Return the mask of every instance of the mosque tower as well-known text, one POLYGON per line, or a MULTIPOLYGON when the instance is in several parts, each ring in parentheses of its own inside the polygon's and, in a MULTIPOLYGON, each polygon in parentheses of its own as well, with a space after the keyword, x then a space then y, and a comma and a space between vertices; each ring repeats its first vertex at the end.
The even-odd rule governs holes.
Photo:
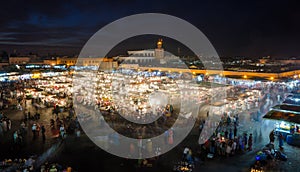
POLYGON ((155 50, 155 57, 158 59, 163 59, 164 57, 164 49, 162 48, 163 42, 162 38, 161 40, 160 38, 157 43, 157 48, 155 50))

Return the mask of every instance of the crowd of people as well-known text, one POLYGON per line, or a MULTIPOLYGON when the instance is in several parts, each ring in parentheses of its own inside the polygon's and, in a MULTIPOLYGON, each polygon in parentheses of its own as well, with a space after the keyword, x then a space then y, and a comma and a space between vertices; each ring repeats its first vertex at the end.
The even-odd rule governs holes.
MULTIPOLYGON (((254 137, 252 133, 250 133, 242 132, 238 131, 239 119, 239 115, 235 114, 232 120, 229 115, 225 114, 224 114, 222 118, 222 121, 219 123, 217 128, 213 135, 201 146, 201 151, 202 157, 212 158, 217 156, 222 157, 227 157, 232 156, 238 153, 241 153, 247 151, 251 151, 253 147, 254 137)), ((202 131, 205 121, 201 119, 200 124, 200 132, 202 131)), ((257 133, 255 133, 255 137, 257 137, 257 133)))
MULTIPOLYGON (((54 104, 54 106, 45 106, 53 109, 52 119, 50 121, 50 128, 46 127, 45 121, 41 121, 40 118, 43 114, 39 114, 37 109, 39 104, 44 102, 31 97, 31 104, 36 110, 29 110, 26 108, 28 101, 25 100, 25 95, 22 91, 22 83, 18 83, 11 86, 6 86, 0 94, 0 109, 6 107, 8 98, 10 96, 10 102, 15 99, 16 109, 24 112, 24 118, 17 129, 12 132, 13 144, 16 148, 20 149, 24 143, 24 138, 28 135, 32 136, 32 141, 41 140, 45 142, 47 138, 46 132, 50 132, 54 136, 59 136, 63 139, 70 133, 74 133, 78 136, 80 136, 80 128, 78 120, 74 117, 74 113, 71 108, 67 118, 63 115, 59 115, 65 110, 54 104)), ((212 155, 215 156, 225 157, 232 156, 238 153, 252 150, 254 141, 258 134, 238 131, 239 121, 239 115, 237 114, 233 115, 223 114, 222 120, 214 135, 203 145, 201 145, 201 153, 208 157, 212 155)), ((108 104, 106 99, 98 97, 99 103, 94 104, 92 103, 86 106, 95 106, 103 112, 103 115, 100 123, 104 123, 104 121, 109 121, 109 124, 116 127, 121 134, 137 138, 141 137, 146 138, 164 132, 166 144, 173 144, 174 131, 170 127, 173 122, 172 118, 176 118, 173 108, 169 105, 166 107, 162 107, 156 111, 162 117, 152 124, 142 127, 141 126, 126 122, 117 116, 118 108, 111 105, 113 104, 108 104), (101 110, 104 105, 110 108, 109 109, 101 110), (165 131, 160 125, 170 129, 165 131), (167 123, 171 125, 166 125, 167 123)), ((0 136, 13 129, 11 120, 2 113, 0 113, 0 136)), ((184 149, 183 160, 192 163, 195 159, 191 149, 184 149)), ((274 91, 278 94, 287 88, 281 86, 271 85, 267 88, 266 92, 274 91)), ((48 164, 43 168, 52 171, 58 170, 62 169, 57 165, 53 166, 48 164)), ((147 144, 148 152, 157 151, 157 148, 150 148, 152 145, 151 139, 147 144)), ((200 131, 202 131, 205 120, 203 119, 200 124, 200 131)), ((136 114, 131 113, 128 115, 132 115, 135 117, 141 114, 137 109, 136 114)), ((231 91, 233 96, 237 90, 235 86, 231 91)), ((284 143, 279 140, 279 145, 282 147, 284 143)), ((86 104, 84 101, 78 101, 78 103, 86 104)), ((137 104, 140 102, 133 102, 133 104, 137 104)), ((263 90, 261 94, 265 94, 263 90)), ((253 105, 252 107, 257 107, 253 105)))
POLYGON ((9 159, 5 159, 1 162, 0 163, 0 169, 4 170, 5 171, 23 171, 21 172, 33 171, 34 169, 34 164, 36 157, 37 156, 31 156, 28 158, 23 158, 9 159))
MULTIPOLYGON (((216 125, 218 126, 212 137, 205 142, 206 143, 195 148, 196 154, 193 155, 191 152, 192 149, 187 147, 188 148, 183 149, 183 161, 189 163, 187 164, 192 164, 200 158, 200 162, 209 159, 216 157, 225 157, 223 158, 234 156, 237 154, 241 154, 245 153, 249 151, 253 151, 253 145, 258 144, 257 140, 258 141, 262 135, 258 135, 257 131, 245 130, 239 131, 239 122, 240 114, 244 113, 249 116, 247 120, 249 123, 249 120, 253 122, 258 120, 261 118, 261 114, 266 113, 270 107, 274 106, 274 102, 279 103, 283 100, 284 94, 285 92, 289 92, 293 90, 289 87, 283 84, 278 84, 270 83, 261 88, 261 92, 262 96, 258 100, 258 104, 253 108, 257 109, 257 113, 247 113, 247 111, 238 113, 232 113, 228 114, 224 113, 221 118, 221 122, 217 124, 211 124, 208 126, 216 125)), ((274 144, 275 138, 277 138, 279 148, 283 150, 284 142, 284 137, 279 133, 276 137, 274 130, 269 134, 270 143, 274 144)), ((206 119, 201 119, 199 127, 201 133, 206 121, 206 119)), ((209 112, 207 112, 207 117, 209 116, 209 112)), ((238 88, 233 88, 236 90, 238 88)))
POLYGON ((57 163, 51 163, 47 162, 43 163, 40 167, 36 167, 37 156, 31 156, 28 158, 23 158, 9 159, 5 159, 2 161, 0 161, 0 171, 7 171, 26 172, 32 172, 36 171, 43 172, 68 172, 75 171, 69 166, 65 165, 61 165, 57 163))
MULTIPOLYGON (((52 144, 52 139, 58 137, 65 138, 67 132, 71 133, 75 131, 75 128, 80 130, 79 124, 74 115, 71 107, 68 117, 63 113, 58 106, 41 106, 44 102, 38 97, 27 97, 25 88, 32 88, 36 86, 32 80, 23 80, 25 81, 7 82, 0 82, 0 110, 4 110, 0 112, 0 142, 4 144, 3 146, 7 145, 9 152, 13 153, 1 162, 0 167, 0 171, 13 169, 13 171, 36 171, 40 169, 43 171, 66 171, 67 168, 63 168, 59 165, 45 164, 41 166, 33 168, 32 164, 35 162, 35 158, 31 157, 27 159, 13 159, 21 152, 28 149, 26 148, 31 146, 30 142, 34 145, 41 143, 42 144, 47 142, 48 139, 52 144), (49 114, 48 115, 53 118, 49 122, 44 113, 48 113, 49 109, 53 109, 53 115, 49 114), (7 113, 14 112, 17 119, 11 120, 7 114, 7 113)), ((7 156, 1 156, 1 158, 5 158, 7 156)))

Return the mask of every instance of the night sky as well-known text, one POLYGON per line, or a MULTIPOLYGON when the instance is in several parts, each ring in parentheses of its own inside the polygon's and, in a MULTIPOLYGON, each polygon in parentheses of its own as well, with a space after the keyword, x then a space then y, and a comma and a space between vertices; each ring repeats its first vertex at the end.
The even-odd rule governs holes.
MULTIPOLYGON (((90 37, 103 26, 115 20, 129 15, 148 12, 169 14, 184 19, 199 28, 209 39, 216 49, 220 56, 224 57, 229 56, 245 56, 256 57, 269 55, 273 57, 300 57, 300 10, 298 1, 281 0, 265 1, 256 0, 248 1, 215 1, 211 0, 203 1, 187 1, 163 0, 159 1, 129 0, 93 1, 76 0, 72 1, 55 0, 47 1, 41 0, 37 1, 23 0, 8 0, 1 2, 0 19, 0 51, 4 50, 11 52, 15 49, 19 52, 24 53, 33 52, 41 54, 54 53, 71 55, 79 53, 81 48, 90 37)), ((139 48, 144 48, 141 44, 139 48)))

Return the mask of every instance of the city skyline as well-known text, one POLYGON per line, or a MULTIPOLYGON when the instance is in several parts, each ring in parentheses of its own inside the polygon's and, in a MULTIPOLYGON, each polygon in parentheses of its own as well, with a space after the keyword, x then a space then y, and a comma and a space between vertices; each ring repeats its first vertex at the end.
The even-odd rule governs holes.
MULTIPOLYGON (((216 3, 208 2, 199 2, 196 4, 191 2, 177 3, 166 1, 153 1, 149 2, 141 1, 132 1, 90 2, 74 1, 71 3, 56 1, 47 2, 9 1, 4 4, 5 8, 1 12, 0 22, 2 26, 0 32, 0 50, 10 52, 16 51, 22 53, 27 53, 31 52, 41 54, 59 54, 74 55, 78 54, 85 43, 94 33, 107 24, 125 16, 141 13, 152 12, 170 14, 188 21, 202 31, 208 38, 216 49, 220 57, 235 56, 257 57, 270 56, 275 58, 284 57, 294 57, 299 58, 299 54, 297 43, 300 37, 299 31, 300 25, 298 21, 300 14, 296 9, 296 1, 266 1, 262 2, 256 1, 246 2, 220 2, 216 3)), ((150 45, 146 41, 137 48, 138 50, 150 45)), ((129 48, 136 45, 128 45, 129 48)))

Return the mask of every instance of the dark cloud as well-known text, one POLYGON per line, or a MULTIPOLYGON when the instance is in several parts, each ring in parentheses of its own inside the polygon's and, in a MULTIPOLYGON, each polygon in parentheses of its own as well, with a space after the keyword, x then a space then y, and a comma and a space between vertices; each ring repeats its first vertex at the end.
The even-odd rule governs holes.
POLYGON ((300 38, 300 12, 298 8, 298 2, 291 0, 284 1, 280 0, 254 1, 206 1, 196 2, 167 0, 163 1, 127 0, 97 1, 88 1, 76 0, 72 1, 62 0, 43 1, 29 0, 11 0, 3 2, 0 12, 0 48, 15 45, 40 45, 51 46, 67 47, 79 47, 73 52, 78 52, 91 35, 103 26, 119 18, 134 14, 149 12, 164 13, 176 16, 186 20, 200 29, 211 41, 221 56, 261 56, 265 55, 284 56, 294 56, 299 54, 297 43, 300 38))

